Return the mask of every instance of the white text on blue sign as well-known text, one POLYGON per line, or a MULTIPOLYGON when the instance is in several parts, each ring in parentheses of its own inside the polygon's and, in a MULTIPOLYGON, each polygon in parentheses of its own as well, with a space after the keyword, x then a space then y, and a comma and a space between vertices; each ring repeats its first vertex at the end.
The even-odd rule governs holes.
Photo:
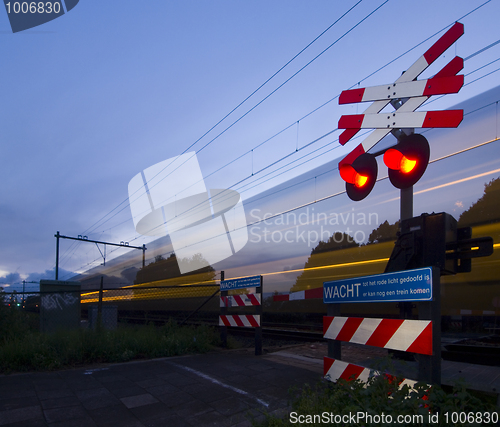
POLYGON ((235 289, 254 287, 259 287, 261 284, 261 276, 250 276, 252 277, 247 277, 239 279, 235 279, 225 280, 220 282, 220 290, 223 291, 235 289))
POLYGON ((323 297, 324 303, 380 302, 405 301, 428 301, 432 300, 432 269, 428 267, 424 268, 355 278, 336 281, 324 282, 323 293, 323 297))

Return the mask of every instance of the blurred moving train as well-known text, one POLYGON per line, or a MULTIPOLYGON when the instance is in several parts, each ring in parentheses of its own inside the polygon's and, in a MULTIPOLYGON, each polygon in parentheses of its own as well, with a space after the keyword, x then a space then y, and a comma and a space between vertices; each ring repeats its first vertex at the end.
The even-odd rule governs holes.
MULTIPOLYGON (((319 323, 327 310, 321 299, 274 301, 271 296, 320 287, 327 281, 382 273, 393 248, 399 215, 399 192, 389 183, 383 164, 379 163, 379 178, 372 193, 365 199, 356 203, 347 199, 338 170, 338 160, 324 165, 244 201, 247 222, 248 242, 244 248, 231 257, 201 271, 183 275, 175 271, 176 262, 168 235, 148 245, 148 256, 153 258, 145 268, 141 267, 140 255, 132 252, 74 278, 82 282, 82 304, 96 303, 100 278, 104 276, 104 303, 118 304, 119 311, 173 314, 187 314, 206 301, 203 311, 216 319, 220 303, 216 296, 221 270, 227 278, 262 275, 264 279, 264 324, 272 322, 294 324, 319 323)), ((449 212, 459 221, 459 226, 472 226, 472 237, 492 236, 494 242, 494 255, 473 260, 471 272, 442 277, 442 313, 444 330, 460 330, 495 331, 500 327, 500 154, 498 102, 500 98, 500 86, 454 107, 464 109, 464 120, 458 129, 432 129, 424 132, 431 146, 431 159, 425 175, 414 187, 414 215, 435 212, 449 212)), ((395 303, 344 304, 341 313, 351 315, 398 316, 399 312, 395 303)), ((389 145, 395 142, 390 134, 381 144, 389 145)), ((339 144, 332 140, 332 147, 339 144)))

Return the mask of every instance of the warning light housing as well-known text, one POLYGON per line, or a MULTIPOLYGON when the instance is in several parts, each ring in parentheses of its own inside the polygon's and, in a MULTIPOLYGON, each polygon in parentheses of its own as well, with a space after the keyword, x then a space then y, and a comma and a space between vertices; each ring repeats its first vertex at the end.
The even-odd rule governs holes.
POLYGON ((376 160, 374 156, 368 153, 364 153, 357 157, 352 164, 343 164, 339 166, 339 171, 342 178, 346 183, 346 190, 349 198, 354 201, 359 201, 365 198, 370 193, 374 186, 377 176, 378 168, 376 160))
POLYGON ((389 169, 389 178, 392 184, 397 188, 402 189, 411 187, 422 177, 428 165, 430 154, 430 150, 428 142, 426 138, 419 134, 411 134, 403 139, 393 148, 388 149, 385 153, 383 159, 385 164, 389 169))

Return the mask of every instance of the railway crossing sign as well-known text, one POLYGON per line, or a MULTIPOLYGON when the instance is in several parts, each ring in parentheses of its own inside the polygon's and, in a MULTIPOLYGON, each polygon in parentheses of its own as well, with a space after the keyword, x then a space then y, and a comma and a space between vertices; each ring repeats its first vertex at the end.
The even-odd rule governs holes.
POLYGON ((373 302, 429 301, 432 300, 432 271, 430 267, 387 273, 369 276, 346 279, 334 281, 324 282, 323 293, 323 299, 324 303, 340 303, 373 302))
POLYGON ((224 271, 221 271, 220 292, 220 306, 219 325, 220 327, 222 346, 227 347, 227 327, 247 327, 255 329, 255 355, 262 355, 263 351, 262 346, 262 307, 263 283, 262 276, 252 276, 234 279, 224 280, 224 271), (228 291, 236 289, 244 289, 247 288, 256 288, 256 294, 250 293, 240 295, 228 295, 228 291), (243 307, 253 307, 254 314, 245 314, 241 312, 238 314, 229 314, 229 309, 239 308, 243 307))
POLYGON ((429 111, 416 111, 430 96, 457 93, 464 84, 464 75, 456 75, 463 67, 463 59, 457 56, 431 79, 417 80, 418 76, 424 71, 459 38, 464 34, 464 25, 457 22, 406 71, 393 83, 365 88, 360 88, 343 91, 339 98, 339 104, 344 104, 373 101, 363 114, 343 115, 338 122, 339 129, 345 129, 339 138, 339 143, 344 146, 362 129, 375 129, 363 142, 355 147, 339 164, 339 173, 346 183, 347 194, 353 200, 358 201, 366 197, 374 186, 377 172, 376 166, 372 166, 369 174, 358 169, 367 169, 363 165, 370 163, 367 157, 375 157, 367 152, 391 132, 398 137, 403 129, 424 128, 453 128, 458 126, 463 118, 463 110, 429 111), (394 112, 380 112, 390 104, 395 108, 394 112))
POLYGON ((419 354, 417 380, 440 384, 441 378, 440 283, 440 269, 436 267, 424 267, 413 269, 328 282, 324 282, 323 300, 328 306, 327 315, 323 319, 324 337, 330 340, 328 346, 328 357, 324 357, 324 370, 326 378, 335 382, 339 377, 348 379, 353 374, 357 377, 363 373, 368 374, 364 367, 346 363, 341 360, 341 341, 389 349, 393 351, 419 354), (341 317, 341 303, 376 302, 388 302, 397 301, 403 304, 407 301, 418 301, 419 307, 418 320, 407 318, 398 319, 349 317, 341 317))

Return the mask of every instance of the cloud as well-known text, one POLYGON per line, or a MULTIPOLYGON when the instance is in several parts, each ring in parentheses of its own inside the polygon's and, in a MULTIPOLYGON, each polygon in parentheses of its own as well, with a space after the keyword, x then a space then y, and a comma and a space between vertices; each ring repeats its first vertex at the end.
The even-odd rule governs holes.
POLYGON ((11 286, 11 287, 15 284, 22 282, 22 280, 20 274, 16 272, 12 273, 9 273, 2 277, 0 277, 0 285, 3 285, 7 284, 11 286))
MULTIPOLYGON (((25 281, 34 281, 38 282, 41 280, 55 280, 55 268, 51 269, 47 269, 44 273, 30 273, 25 281)), ((59 280, 68 280, 76 274, 73 272, 59 268, 59 280)))
MULTIPOLYGON (((35 289, 39 289, 39 284, 40 280, 55 280, 55 267, 42 273, 29 273, 25 279, 25 289, 31 291, 35 289), (36 283, 29 283, 34 282, 36 283)), ((22 291, 23 287, 23 280, 20 274, 16 272, 6 274, 0 277, 0 287, 4 287, 7 292, 17 291, 18 292, 22 291), (9 285, 8 288, 5 284, 9 285)), ((68 280, 76 274, 73 272, 59 268, 59 280, 68 280)))

